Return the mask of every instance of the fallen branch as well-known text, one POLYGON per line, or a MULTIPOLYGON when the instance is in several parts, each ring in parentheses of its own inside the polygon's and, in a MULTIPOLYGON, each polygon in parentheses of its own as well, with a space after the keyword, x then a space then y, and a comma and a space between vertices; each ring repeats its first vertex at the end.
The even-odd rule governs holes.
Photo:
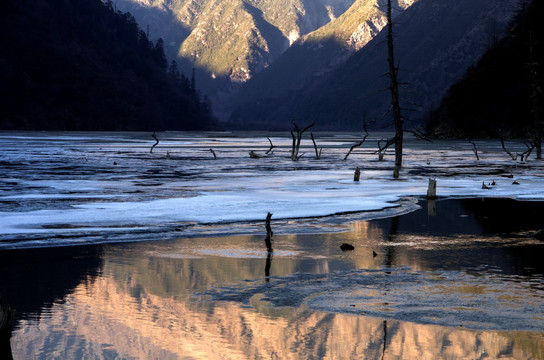
POLYGON ((151 154, 153 150, 159 143, 159 139, 157 137, 155 132, 153 132, 152 136, 156 141, 156 143, 152 145, 151 150, 150 148, 150 152, 151 154))
POLYGON ((249 151, 249 154, 250 158, 254 158, 256 159, 266 157, 266 155, 264 155, 258 154, 253 151, 249 151))

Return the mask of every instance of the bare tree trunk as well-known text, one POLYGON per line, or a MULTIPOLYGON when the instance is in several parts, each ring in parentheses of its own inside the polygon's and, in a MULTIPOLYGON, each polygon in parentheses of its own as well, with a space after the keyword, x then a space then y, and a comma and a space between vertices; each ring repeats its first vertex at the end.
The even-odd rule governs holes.
POLYGON ((529 64, 531 75, 531 86, 532 90, 531 97, 533 107, 534 131, 534 139, 533 143, 536 150, 536 156, 537 160, 542 160, 542 140, 544 129, 544 120, 541 119, 539 103, 539 94, 541 91, 539 87, 538 80, 538 70, 539 64, 536 62, 534 54, 534 46, 531 32, 530 47, 530 64, 529 64))
POLYGON ((272 252, 273 250, 272 245, 272 241, 273 231, 272 231, 270 223, 272 215, 271 213, 268 213, 265 222, 265 226, 267 233, 265 240, 265 242, 267 249, 268 252, 272 252))
POLYGON ((479 161, 480 159, 478 153, 477 147, 475 143, 470 139, 466 140, 471 144, 473 145, 473 151, 475 155, 477 160, 479 161))
POLYGON ((398 69, 395 65, 392 22, 391 9, 391 0, 388 0, 387 5, 387 14, 388 30, 387 35, 388 53, 388 57, 390 84, 392 106, 395 129, 395 166, 394 177, 397 178, 399 171, 402 166, 403 138, 403 121, 401 115, 401 110, 399 101, 398 78, 397 79, 398 69))
POLYGON ((299 152, 302 136, 304 132, 314 125, 314 123, 311 124, 307 126, 301 130, 297 125, 295 120, 293 120, 293 124, 297 133, 296 137, 295 135, 291 130, 292 141, 293 139, 292 144, 291 157, 292 161, 298 161, 302 155, 298 156, 299 152))
POLYGON ((366 140, 369 134, 368 133, 366 123, 366 118, 363 124, 363 126, 365 133, 362 140, 359 142, 353 145, 345 156, 343 160, 345 161, 347 160, 349 156, 355 148, 363 145, 363 144, 366 140))
POLYGON ((321 156, 322 148, 319 149, 319 152, 313 135, 313 133, 311 133, 311 137, 314 147, 315 152, 316 160, 319 160, 321 156))
POLYGON ((212 154, 214 158, 215 161, 217 158, 215 151, 211 148, 209 150, 212 154))
POLYGON ((157 137, 155 132, 153 132, 152 136, 156 141, 156 143, 152 145, 151 150, 150 148, 150 152, 151 154, 153 150, 159 143, 159 141, 158 137, 157 137))

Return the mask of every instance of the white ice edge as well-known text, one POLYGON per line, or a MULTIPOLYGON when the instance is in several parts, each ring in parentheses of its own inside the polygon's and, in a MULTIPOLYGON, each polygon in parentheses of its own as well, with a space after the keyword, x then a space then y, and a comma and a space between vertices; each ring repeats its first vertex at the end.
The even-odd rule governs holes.
MULTIPOLYGON (((172 223, 187 222, 208 223, 241 222, 263 220, 268 212, 273 213, 274 219, 285 219, 319 217, 340 213, 370 211, 378 211, 390 207, 397 206, 396 202, 403 197, 412 196, 425 196, 428 182, 422 180, 386 181, 375 179, 356 183, 349 181, 332 179, 345 179, 345 175, 341 172, 335 175, 330 173, 325 176, 306 172, 287 177, 282 175, 270 176, 266 180, 277 185, 259 189, 258 180, 251 178, 237 179, 235 184, 224 184, 226 189, 237 189, 218 192, 206 192, 196 193, 194 197, 169 198, 146 201, 106 202, 95 202, 73 205, 69 209, 55 210, 42 210, 22 212, 0 212, 1 223, 0 230, 3 234, 30 234, 81 231, 88 230, 119 231, 120 227, 125 227, 130 231, 131 225, 138 229, 172 223), (76 228, 64 227, 50 228, 62 224, 77 224, 76 228)), ((504 197, 517 199, 544 200, 544 189, 538 180, 525 179, 520 185, 513 185, 510 179, 498 180, 491 190, 481 189, 481 181, 473 179, 438 179, 438 195, 446 197, 504 197)))

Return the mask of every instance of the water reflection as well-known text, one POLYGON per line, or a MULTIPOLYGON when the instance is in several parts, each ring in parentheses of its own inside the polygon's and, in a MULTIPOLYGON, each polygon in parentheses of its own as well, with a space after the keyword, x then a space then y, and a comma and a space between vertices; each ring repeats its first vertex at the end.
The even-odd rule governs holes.
MULTIPOLYGON (((350 232, 339 234, 275 236, 273 253, 265 248, 262 236, 197 239, 91 247, 9 252, 2 252, 0 293, 17 311, 17 323, 11 342, 15 359, 44 358, 136 358, 184 359, 307 358, 421 359, 450 358, 544 358, 544 334, 540 331, 471 330, 470 326, 424 324, 385 317, 370 317, 363 314, 375 305, 387 310, 391 293, 403 299, 411 296, 409 277, 420 280, 423 274, 437 283, 420 293, 422 300, 436 292, 477 297, 490 289, 516 283, 520 292, 531 293, 536 302, 544 297, 542 258, 544 245, 524 235, 538 225, 520 222, 516 227, 502 225, 496 232, 484 220, 492 215, 465 201, 447 202, 437 201, 436 216, 430 216, 424 203, 421 211, 398 218, 354 223, 350 232), (391 279, 372 293, 362 281, 371 281, 373 276, 391 279), (338 246, 343 242, 353 243, 355 251, 343 253, 338 246), (327 303, 325 295, 330 295, 333 311, 314 310, 327 303), (214 292, 232 297, 227 301, 213 298, 214 292), (333 286, 342 287, 343 295, 336 298, 333 286), (447 283, 439 277, 449 276, 453 286, 440 287, 447 283), (275 303, 281 294, 288 294, 280 306, 275 303)), ((536 323, 544 323, 542 311, 531 314, 536 323)))

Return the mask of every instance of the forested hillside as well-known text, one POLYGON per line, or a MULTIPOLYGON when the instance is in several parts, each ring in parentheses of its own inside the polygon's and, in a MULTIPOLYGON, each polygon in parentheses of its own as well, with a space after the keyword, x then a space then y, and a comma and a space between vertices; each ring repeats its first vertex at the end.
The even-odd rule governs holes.
POLYGON ((168 63, 165 57, 162 40, 152 43, 130 14, 115 11, 110 1, 104 3, 99 0, 19 0, 2 2, 0 8, 0 129, 57 130, 190 130, 215 128, 215 121, 211 115, 208 102, 202 99, 195 88, 195 84, 179 76, 177 80, 167 74, 168 63))
POLYGON ((544 24, 542 20, 544 5, 543 1, 533 1, 529 6, 520 3, 520 8, 510 27, 508 34, 482 57, 476 66, 470 68, 462 80, 451 87, 440 106, 430 114, 428 129, 434 136, 461 137, 533 137, 537 131, 543 131, 542 110, 544 106, 544 99, 542 94, 544 53, 544 24))

